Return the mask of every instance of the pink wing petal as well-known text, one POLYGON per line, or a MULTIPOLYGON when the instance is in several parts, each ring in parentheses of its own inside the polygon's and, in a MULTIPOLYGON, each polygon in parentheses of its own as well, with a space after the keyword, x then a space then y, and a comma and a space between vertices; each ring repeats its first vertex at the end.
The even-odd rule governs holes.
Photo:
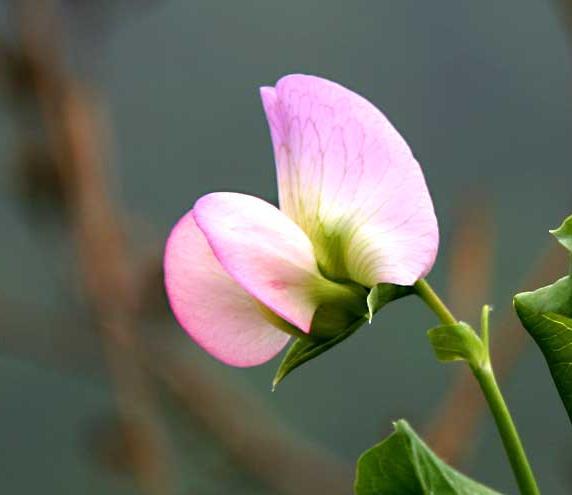
POLYGON ((232 279, 219 264, 200 229, 196 224, 191 210, 174 227, 167 242, 164 261, 165 283, 169 301, 173 311, 179 323, 199 345, 212 355, 226 364, 243 367, 260 364, 274 357, 287 343, 289 336, 271 325, 262 315, 258 308, 259 304, 232 279))
POLYGON ((427 274, 433 266, 438 248, 438 227, 431 199, 421 169, 404 140, 381 112, 361 96, 335 83, 314 76, 290 75, 281 79, 274 88, 261 88, 261 96, 271 131, 277 169, 281 209, 307 233, 315 247, 320 264, 335 266, 333 276, 347 277, 369 287, 381 282, 410 285, 427 274), (328 258, 338 247, 331 245, 331 239, 340 239, 343 246, 343 261, 336 263, 328 258))
POLYGON ((337 285, 324 279, 318 270, 311 242, 303 231, 289 218, 272 205, 256 197, 235 193, 212 193, 199 199, 194 207, 195 217, 198 225, 205 235, 213 251, 223 267, 242 287, 283 319, 305 332, 309 332, 313 316, 320 302, 320 294, 338 290, 337 285))

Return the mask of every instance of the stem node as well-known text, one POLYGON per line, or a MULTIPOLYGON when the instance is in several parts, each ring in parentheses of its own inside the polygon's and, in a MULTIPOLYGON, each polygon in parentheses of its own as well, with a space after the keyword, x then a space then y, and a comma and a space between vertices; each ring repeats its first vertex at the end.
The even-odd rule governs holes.
MULTIPOLYGON (((541 495, 538 487, 517 430, 505 401, 503 397, 495 377, 490 357, 489 344, 489 315, 491 310, 491 306, 485 305, 482 310, 481 321, 481 339, 484 349, 484 360, 478 365, 470 365, 471 369, 480 387, 492 413, 519 488, 522 495, 541 495)), ((458 321, 426 280, 421 279, 414 286, 416 293, 436 315, 444 325, 459 325, 458 321)))

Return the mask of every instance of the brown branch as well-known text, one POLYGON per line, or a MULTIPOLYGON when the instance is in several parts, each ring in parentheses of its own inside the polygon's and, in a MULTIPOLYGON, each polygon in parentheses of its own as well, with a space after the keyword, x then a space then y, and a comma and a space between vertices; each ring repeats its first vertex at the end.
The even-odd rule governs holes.
MULTIPOLYGON (((59 59, 59 49, 54 39, 42 40, 38 33, 59 31, 52 26, 48 31, 37 26, 38 9, 24 16, 23 44, 26 48, 26 58, 32 63, 33 87, 40 109, 51 152, 59 168, 69 220, 72 227, 78 260, 86 293, 94 309, 110 371, 114 379, 118 404, 128 440, 132 441, 139 484, 148 494, 166 494, 171 489, 165 461, 162 431, 158 431, 145 374, 140 365, 141 358, 185 404, 191 416, 200 420, 229 451, 242 467, 256 476, 275 491, 286 495, 323 493, 346 494, 350 492, 353 477, 351 469, 293 435, 265 410, 265 406, 251 396, 220 380, 214 380, 204 369, 165 353, 158 359, 155 349, 142 348, 140 339, 134 332, 139 303, 132 262, 128 252, 116 207, 109 198, 104 164, 103 127, 100 121, 100 107, 93 94, 66 72, 59 59)), ((50 18, 42 11, 44 21, 50 18)))
MULTIPOLYGON (((352 492, 353 468, 291 431, 275 415, 270 413, 267 405, 241 384, 221 377, 199 356, 195 357, 176 345, 159 345, 149 340, 146 345, 139 347, 140 361, 158 381, 183 407, 190 420, 196 421, 222 445, 237 465, 270 488, 273 493, 284 495, 312 495, 324 493, 331 495, 346 495, 352 492)), ((86 363, 95 361, 94 349, 82 339, 73 340, 59 329, 74 326, 83 333, 84 327, 92 325, 88 319, 50 312, 30 313, 27 307, 2 299, 0 305, 3 326, 7 325, 15 331, 3 337, 3 343, 8 352, 33 361, 60 368, 72 365, 74 371, 86 371, 86 363), (42 327, 50 337, 49 345, 39 347, 28 345, 36 336, 23 334, 19 329, 42 327), (70 363, 69 354, 74 356, 75 361, 70 363), (78 368, 78 363, 83 363, 84 368, 78 368)))
POLYGON ((572 34, 572 0, 554 0, 555 7, 559 14, 559 16, 563 22, 563 23, 568 35, 571 36, 572 34))
POLYGON ((232 456, 235 462, 254 475, 276 493, 283 495, 312 495, 316 494, 347 495, 352 493, 353 469, 288 430, 268 411, 264 403, 218 377, 211 371, 207 372, 198 362, 171 350, 154 348, 154 354, 147 354, 147 364, 153 372, 205 428, 213 434, 232 456))
POLYGON ((495 228, 488 195, 483 191, 477 189, 472 192, 464 192, 461 204, 468 206, 458 208, 453 236, 450 243, 449 256, 447 297, 448 303, 455 314, 460 315, 467 321, 478 321, 482 302, 488 300, 492 286, 495 236, 495 228))
POLYGON ((136 293, 130 258, 115 208, 107 194, 107 186, 104 167, 105 157, 102 140, 103 130, 95 98, 69 74, 62 62, 62 44, 52 3, 44 0, 21 3, 18 18, 20 22, 21 45, 26 59, 32 65, 33 89, 38 102, 49 147, 58 165, 66 196, 66 203, 76 244, 76 250, 86 291, 96 313, 108 366, 113 378, 122 423, 134 464, 136 477, 142 490, 150 495, 164 495, 172 492, 165 439, 155 415, 154 406, 145 376, 137 360, 135 349, 137 342, 135 333, 136 293))

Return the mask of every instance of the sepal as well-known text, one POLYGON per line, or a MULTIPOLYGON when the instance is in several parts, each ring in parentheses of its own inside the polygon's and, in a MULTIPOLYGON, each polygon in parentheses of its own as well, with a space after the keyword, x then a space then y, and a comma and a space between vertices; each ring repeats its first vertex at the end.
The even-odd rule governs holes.
POLYGON ((274 391, 279 383, 289 374, 294 370, 306 362, 317 357, 331 348, 335 346, 350 336, 362 326, 367 321, 366 318, 359 318, 354 324, 330 339, 297 338, 288 350, 277 371, 273 380, 272 389, 274 391))
POLYGON ((297 338, 288 350, 277 371, 273 381, 273 390, 291 372, 308 361, 317 357, 349 337, 365 323, 370 322, 373 315, 390 302, 414 293, 412 287, 383 283, 375 286, 369 293, 367 297, 367 308, 364 301, 363 313, 343 326, 341 324, 350 313, 341 306, 337 308, 331 306, 319 308, 314 317, 310 334, 301 338, 297 338), (338 312, 340 315, 339 322, 341 326, 335 327, 338 312))

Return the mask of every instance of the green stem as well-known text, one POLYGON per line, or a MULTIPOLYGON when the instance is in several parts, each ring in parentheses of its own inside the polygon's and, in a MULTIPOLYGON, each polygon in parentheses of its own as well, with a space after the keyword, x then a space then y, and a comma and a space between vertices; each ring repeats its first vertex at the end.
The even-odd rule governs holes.
MULTIPOLYGON (((491 308, 487 306, 483 308, 482 323, 482 338, 486 353, 484 361, 477 366, 471 366, 472 371, 480 386, 494 418, 521 493, 525 495, 539 495, 540 493, 521 441, 513 420, 496 381, 491 363, 488 345, 488 316, 491 308)), ((458 321, 425 279, 421 279, 415 285, 415 290, 428 306, 439 318, 442 323, 446 325, 458 324, 458 321)))
POLYGON ((490 350, 489 341, 489 316, 492 309, 490 305, 484 305, 482 309, 481 318, 481 337, 484 347, 486 351, 487 357, 490 361, 490 355, 489 348, 490 350))
POLYGON ((521 493, 527 495, 539 495, 539 490, 515 425, 498 385, 490 364, 473 370, 474 375, 477 379, 493 415, 518 484, 521 493))
POLYGON ((417 293, 430 308, 438 317, 443 324, 448 325, 454 325, 458 323, 457 319, 453 315, 444 303, 425 279, 421 279, 416 283, 414 287, 417 293))

